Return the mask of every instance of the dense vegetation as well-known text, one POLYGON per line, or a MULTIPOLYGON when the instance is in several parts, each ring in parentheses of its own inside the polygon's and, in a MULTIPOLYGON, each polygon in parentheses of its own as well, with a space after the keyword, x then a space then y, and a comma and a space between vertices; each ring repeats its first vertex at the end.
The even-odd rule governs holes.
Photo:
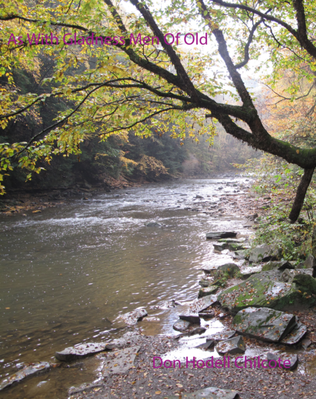
MULTIPOLYGON (((216 122, 220 123, 227 133, 255 148, 280 157, 289 163, 297 165, 304 170, 289 217, 293 223, 298 219, 316 164, 316 150, 312 142, 291 140, 286 136, 275 135, 275 129, 265 124, 251 90, 240 71, 246 70, 253 60, 259 60, 259 66, 270 65, 273 71, 265 70, 274 88, 288 71, 293 71, 292 81, 286 86, 288 100, 293 101, 299 97, 300 80, 304 79, 307 95, 313 95, 314 87, 316 50, 314 33, 316 13, 315 3, 301 0, 285 1, 240 1, 231 3, 220 0, 174 0, 164 3, 129 1, 131 8, 126 8, 125 2, 108 0, 77 1, 59 0, 44 5, 22 0, 18 3, 10 0, 0 9, 1 33, 1 64, 0 73, 2 77, 0 121, 3 130, 20 119, 26 121, 32 132, 30 140, 0 143, 1 177, 17 167, 33 172, 41 172, 41 160, 51 161, 54 155, 80 154, 83 141, 95 137, 106 140, 117 133, 126 142, 130 133, 143 137, 166 134, 182 140, 186 137, 198 139, 198 135, 208 134, 210 142, 214 139, 216 122), (21 68, 32 73, 41 91, 20 92, 15 85, 14 71, 21 68), (49 125, 43 119, 42 110, 52 102, 58 102, 60 109, 56 118, 49 125), (43 75, 44 57, 53 60, 53 67, 43 75), (199 51, 193 48, 193 42, 201 47, 207 45, 209 51, 199 51), (222 95, 229 96, 230 101, 224 101, 222 95), (35 128, 41 118, 40 129, 35 128)), ((141 169, 153 168, 153 159, 144 154, 141 169)), ((124 167, 126 160, 120 159, 124 167)), ((315 111, 311 106, 310 115, 315 111)))
MULTIPOLYGON (((185 176, 195 177, 208 176, 215 173, 232 170, 235 163, 243 163, 252 156, 258 156, 255 152, 232 137, 228 136, 223 130, 219 129, 211 147, 207 135, 200 136, 198 140, 194 138, 181 139, 177 138, 171 138, 169 133, 161 134, 153 129, 150 137, 139 137, 132 130, 126 138, 119 135, 113 135, 102 141, 97 137, 88 137, 80 143, 78 154, 54 155, 51 159, 39 161, 38 165, 41 169, 41 173, 33 175, 31 180, 28 171, 15 168, 10 175, 4 177, 4 181, 7 191, 19 189, 23 190, 69 188, 77 185, 84 186, 96 185, 105 187, 112 182, 121 178, 136 182, 149 181, 185 176)), ((52 124, 60 111, 69 109, 71 104, 67 101, 62 102, 53 97, 40 104, 37 116, 33 118, 29 115, 10 122, 4 129, 0 129, 0 142, 12 144, 16 142, 26 142, 30 140, 35 130, 44 129, 52 124)), ((15 69, 13 73, 14 85, 23 94, 34 92, 40 96, 44 88, 37 81, 33 74, 22 69, 15 69)), ((41 58, 40 83, 53 67, 53 63, 45 57, 41 58)))

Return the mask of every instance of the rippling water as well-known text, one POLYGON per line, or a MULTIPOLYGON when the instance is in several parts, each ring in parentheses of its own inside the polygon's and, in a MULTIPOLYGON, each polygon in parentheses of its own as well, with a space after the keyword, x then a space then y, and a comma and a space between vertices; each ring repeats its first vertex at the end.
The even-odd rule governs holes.
MULTIPOLYGON (((189 180, 131 188, 100 195, 87 201, 75 201, 71 204, 26 216, 1 217, 0 222, 1 233, 0 242, 0 287, 1 291, 0 310, 0 381, 9 373, 16 372, 23 364, 42 360, 53 361, 55 351, 85 340, 109 339, 115 332, 110 322, 119 315, 140 306, 145 306, 149 314, 160 318, 160 323, 139 322, 146 334, 171 332, 176 312, 156 308, 166 299, 188 300, 196 297, 201 266, 216 261, 211 243, 205 239, 205 232, 213 230, 235 229, 245 233, 245 221, 235 216, 227 217, 211 217, 201 211, 217 204, 221 195, 236 193, 236 183, 245 181, 237 177, 231 178, 200 180, 189 180), (157 222, 160 226, 145 226, 150 222, 157 222)), ((48 380, 40 381, 29 393, 26 386, 22 396, 32 398, 66 397, 67 387, 72 382, 60 376, 59 387, 64 396, 58 396, 54 390, 50 397, 47 392, 48 380)), ((9 397, 10 390, 0 394, 9 397)))

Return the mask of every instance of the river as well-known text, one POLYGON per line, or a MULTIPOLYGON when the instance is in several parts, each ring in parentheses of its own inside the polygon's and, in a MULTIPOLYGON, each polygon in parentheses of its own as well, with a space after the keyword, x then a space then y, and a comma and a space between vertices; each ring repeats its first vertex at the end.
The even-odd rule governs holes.
MULTIPOLYGON (((98 341, 108 339, 120 333, 111 323, 117 316, 141 306, 145 306, 149 315, 159 318, 160 322, 144 322, 139 323, 145 334, 171 333, 176 314, 173 310, 161 309, 164 302, 171 299, 188 300, 196 298, 201 266, 218 261, 211 243, 205 239, 205 233, 214 230, 236 230, 247 235, 249 231, 246 220, 236 215, 220 216, 215 212, 222 197, 238 194, 240 184, 248 184, 243 177, 220 177, 215 179, 185 180, 145 185, 141 187, 124 189, 98 195, 87 200, 77 200, 58 208, 47 208, 40 213, 0 218, 1 233, 0 242, 0 287, 1 291, 0 308, 0 380, 21 368, 24 364, 43 360, 54 362, 54 352, 84 341, 98 341)), ((8 389, 0 393, 0 397, 48 398, 67 397, 67 391, 70 385, 84 381, 94 371, 89 369, 89 359, 84 373, 62 371, 56 376, 28 380, 21 391, 8 389)))

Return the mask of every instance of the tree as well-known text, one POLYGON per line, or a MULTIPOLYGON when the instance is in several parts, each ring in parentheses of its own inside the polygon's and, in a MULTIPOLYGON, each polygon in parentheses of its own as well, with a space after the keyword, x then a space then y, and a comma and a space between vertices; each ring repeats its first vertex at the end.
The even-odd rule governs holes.
MULTIPOLYGON (((276 83, 283 69, 295 69, 298 79, 303 76, 314 84, 316 51, 314 34, 316 11, 315 1, 294 0, 289 2, 264 0, 254 1, 239 0, 232 3, 219 0, 173 0, 158 6, 151 1, 129 0, 135 8, 135 14, 125 11, 122 3, 109 0, 60 0, 41 5, 30 0, 17 3, 10 0, 0 9, 2 73, 6 80, 1 93, 1 125, 4 129, 10 119, 20 117, 28 112, 36 112, 36 105, 50 97, 64 97, 73 105, 59 116, 55 123, 36 133, 28 143, 0 146, 2 170, 10 169, 15 161, 20 166, 35 170, 38 157, 50 158, 51 153, 79 151, 80 142, 87 134, 96 134, 103 138, 132 129, 139 135, 149 135, 154 128, 178 137, 184 137, 188 119, 193 120, 191 134, 195 134, 196 125, 201 126, 201 134, 207 131, 213 136, 214 126, 205 122, 205 118, 218 121, 228 133, 253 147, 278 156, 305 169, 290 215, 292 222, 297 220, 316 165, 316 148, 299 146, 271 136, 260 117, 255 102, 239 71, 248 66, 250 60, 259 58, 260 52, 267 55, 274 66, 272 78, 276 83), (32 63, 35 69, 40 62, 39 55, 44 52, 57 60, 53 73, 41 83, 46 90, 42 95, 21 96, 15 91, 10 68, 25 67, 32 63), (181 39, 203 43, 216 44, 217 48, 213 53, 186 52, 180 44, 181 39), (228 71, 230 88, 210 67, 216 62, 228 71), (236 98, 229 105, 218 100, 220 94, 229 92, 236 98), (184 38, 177 29, 189 29, 199 30, 184 38), (177 122, 170 131, 170 120, 177 122)), ((291 100, 295 98, 296 87, 293 83, 289 88, 291 100)))

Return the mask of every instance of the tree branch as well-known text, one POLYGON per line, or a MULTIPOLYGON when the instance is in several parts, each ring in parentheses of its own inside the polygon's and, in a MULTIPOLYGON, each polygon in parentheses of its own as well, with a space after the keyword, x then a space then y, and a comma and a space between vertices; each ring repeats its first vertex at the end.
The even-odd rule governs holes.
POLYGON ((263 19, 261 19, 261 20, 255 23, 252 28, 249 35, 248 40, 245 46, 244 51, 244 60, 235 66, 236 69, 238 69, 244 66, 248 63, 250 58, 249 53, 249 49, 253 39, 254 35, 255 32, 257 28, 263 21, 263 19))
POLYGON ((145 3, 141 3, 137 0, 129 0, 138 10, 143 16, 155 35, 158 37, 161 44, 167 53, 179 76, 185 88, 185 90, 194 101, 198 104, 200 100, 195 88, 182 64, 178 56, 172 47, 172 46, 165 43, 164 37, 162 33, 151 14, 145 3))

